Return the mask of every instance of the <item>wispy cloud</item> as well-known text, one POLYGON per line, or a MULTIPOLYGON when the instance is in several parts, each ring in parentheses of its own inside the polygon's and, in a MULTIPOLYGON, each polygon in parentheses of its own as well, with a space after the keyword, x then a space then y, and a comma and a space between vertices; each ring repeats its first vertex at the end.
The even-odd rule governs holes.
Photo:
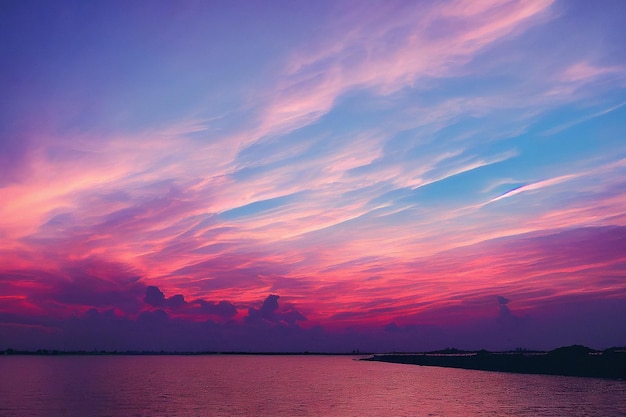
POLYGON ((623 130, 625 60, 616 41, 624 30, 603 10, 545 0, 472 2, 455 0, 438 2, 321 3, 257 9, 230 5, 180 7, 175 17, 155 6, 149 19, 133 7, 126 13, 97 14, 99 24, 90 24, 79 9, 71 20, 79 36, 69 37, 56 26, 59 11, 45 6, 31 11, 28 5, 1 18, 0 32, 29 34, 6 60, 10 76, 1 81, 0 132, 0 310, 12 324, 65 332, 73 325, 97 324, 121 337, 121 325, 145 335, 147 323, 162 325, 173 336, 176 324, 196 330, 206 325, 226 339, 248 342, 268 330, 284 343, 288 330, 312 344, 317 325, 347 336, 351 328, 409 336, 426 324, 451 329, 467 320, 478 326, 503 312, 498 296, 510 299, 509 314, 548 314, 548 304, 565 312, 564 299, 592 305, 602 297, 624 301, 613 277, 622 275, 623 259, 603 241, 618 245, 626 225, 623 130))
POLYGON ((547 136, 564 131, 572 127, 607 114, 617 110, 625 106, 626 102, 623 102, 619 104, 606 109, 572 121, 562 125, 554 127, 542 133, 547 136))
POLYGON ((505 198, 509 198, 518 194, 531 191, 537 190, 557 184, 577 177, 577 175, 574 174, 570 175, 566 175, 544 180, 521 186, 515 188, 501 195, 490 200, 488 203, 492 203, 501 200, 505 198))

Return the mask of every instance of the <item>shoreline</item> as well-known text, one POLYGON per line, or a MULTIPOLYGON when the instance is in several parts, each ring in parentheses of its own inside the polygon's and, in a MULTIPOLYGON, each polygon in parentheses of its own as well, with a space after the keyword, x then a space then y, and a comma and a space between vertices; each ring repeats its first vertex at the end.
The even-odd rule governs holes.
POLYGON ((413 354, 376 354, 361 360, 427 366, 434 366, 472 370, 478 370, 513 373, 587 377, 626 380, 626 349, 620 348, 608 349, 601 352, 597 352, 583 346, 576 345, 561 348, 548 352, 493 352, 481 351, 475 352, 441 353, 436 352, 413 354))

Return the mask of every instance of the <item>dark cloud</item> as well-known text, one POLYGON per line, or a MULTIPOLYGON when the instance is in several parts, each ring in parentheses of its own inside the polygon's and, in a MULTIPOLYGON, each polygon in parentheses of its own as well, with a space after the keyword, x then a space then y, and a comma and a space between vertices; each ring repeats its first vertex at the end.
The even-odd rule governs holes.
POLYGON ((269 295, 264 301, 260 309, 250 308, 249 311, 249 317, 254 318, 261 318, 272 321, 275 317, 275 313, 278 308, 278 303, 279 295, 269 295))
POLYGON ((177 294, 167 299, 167 302, 170 307, 174 309, 185 307, 187 304, 182 294, 177 294))
POLYGON ((221 320, 226 320, 230 319, 236 315, 237 311, 234 305, 227 301, 223 300, 219 302, 211 302, 203 299, 199 299, 187 302, 182 294, 177 294, 170 297, 166 298, 164 293, 156 286, 148 286, 146 289, 146 294, 144 298, 144 302, 152 306, 177 312, 179 314, 185 314, 189 316, 200 315, 208 315, 221 320))
POLYGON ((137 322, 146 324, 151 325, 158 325, 163 323, 169 320, 169 315, 163 310, 160 309, 152 311, 145 311, 140 314, 137 319, 137 322))
POLYGON ((514 314, 509 307, 510 301, 509 299, 502 296, 497 296, 498 303, 499 307, 498 318, 499 323, 506 325, 510 325, 519 324, 529 317, 521 317, 514 314))
POLYGON ((287 326, 297 326, 297 321, 306 321, 306 317, 294 308, 292 306, 285 309, 279 309, 278 299, 281 298, 277 295, 271 294, 264 301, 262 305, 259 309, 253 307, 249 307, 247 321, 251 323, 262 321, 266 323, 286 325, 287 326))
POLYGON ((501 296, 497 296, 498 301, 499 305, 499 314, 500 318, 513 317, 508 306, 506 305, 508 304, 510 300, 506 298, 501 296))
POLYGON ((400 332, 403 330, 394 322, 384 326, 384 330, 388 332, 395 333, 400 332))
MULTIPOLYGON (((306 328, 281 322, 279 318, 286 312, 275 297, 270 297, 246 320, 217 322, 211 319, 197 320, 197 316, 179 316, 162 308, 155 308, 136 315, 124 315, 114 309, 91 309, 83 313, 76 313, 70 318, 35 316, 0 312, 0 350, 8 348, 31 349, 48 349, 184 351, 227 351, 342 352, 425 351, 445 348, 505 350, 521 347, 533 349, 550 349, 564 345, 579 344, 600 348, 626 344, 622 329, 626 322, 626 303, 622 300, 601 300, 594 302, 576 302, 572 308, 559 314, 548 314, 505 332, 496 317, 476 319, 462 325, 437 326, 433 325, 399 324, 395 321, 385 326, 367 326, 329 331, 319 326, 306 328)), ((201 309, 202 303, 191 303, 201 309)))
POLYGON ((146 303, 156 307, 160 307, 164 306, 165 302, 165 298, 164 293, 160 291, 158 287, 154 286, 146 286, 146 294, 144 300, 146 303))
MULTIPOLYGON (((304 318, 292 308, 279 308, 276 302, 277 296, 271 297, 257 312, 262 311, 264 325, 259 326, 259 321, 214 321, 213 316, 232 318, 236 313, 235 307, 228 301, 213 303, 202 300, 196 300, 186 304, 185 310, 181 314, 167 306, 167 298, 156 286, 146 287, 146 297, 157 304, 160 300, 166 306, 143 311, 135 316, 119 314, 115 309, 90 309, 83 313, 77 313, 68 319, 44 317, 26 317, 22 315, 13 315, 0 312, 0 348, 41 349, 113 350, 224 351, 300 351, 315 349, 323 350, 324 343, 320 343, 319 337, 321 329, 305 330, 295 325, 295 320, 304 318), (207 314, 212 317, 200 319, 199 314, 207 314)), ((168 299, 181 299, 175 296, 168 299)))
POLYGON ((204 300, 198 300, 197 302, 200 307, 200 312, 212 315, 218 316, 224 319, 229 319, 233 317, 237 314, 237 310, 233 304, 227 301, 221 301, 217 303, 208 302, 204 300))
POLYGON ((154 286, 147 286, 146 289, 146 293, 144 298, 144 302, 152 306, 156 307, 160 307, 174 309, 179 309, 184 307, 188 304, 185 300, 183 294, 177 294, 171 297, 166 298, 164 294, 158 287, 154 286))
MULTIPOLYGON (((485 290, 468 291, 443 301, 454 301, 455 307, 440 307, 431 301, 426 302, 429 308, 412 316, 402 316, 402 309, 394 311, 380 305, 393 304, 393 299, 364 301, 339 311, 334 317, 361 327, 351 328, 336 326, 331 333, 319 326, 305 327, 306 316, 274 292, 256 304, 238 307, 226 300, 191 299, 147 285, 138 271, 126 264, 92 256, 77 260, 68 260, 62 250, 55 251, 53 246, 46 252, 13 252, 20 259, 35 259, 39 268, 12 270, 0 268, 0 297, 0 349, 4 347, 116 349, 146 349, 276 351, 428 350, 449 347, 502 350, 519 347, 547 349, 569 344, 585 344, 595 348, 626 344, 622 330, 626 324, 626 304, 620 297, 623 251, 619 250, 626 228, 594 228, 564 232, 551 236, 530 236, 514 242, 503 238, 498 244, 513 256, 494 260, 501 264, 515 257, 520 247, 539 248, 542 255, 536 262, 542 262, 551 247, 552 262, 558 266, 568 256, 602 251, 601 260, 610 261, 614 267, 603 269, 600 279, 615 295, 580 293, 555 297, 544 288, 523 288, 517 292, 506 286, 485 290), (24 286, 29 287, 28 298, 21 297, 24 286), (442 323, 441 317, 449 317, 450 321, 442 323)), ((73 221, 59 212, 59 217, 51 216, 50 227, 58 228, 73 221)), ((475 257, 476 248, 469 254, 456 250, 458 263, 475 257)), ((319 291, 343 293, 348 289, 336 283, 319 291)), ((422 263, 424 274, 442 265, 422 263)), ((226 275, 230 259, 223 258, 222 272, 226 275)), ((412 306, 421 306, 422 300, 411 300, 412 306)), ((286 282, 275 291, 284 291, 290 283, 286 282)), ((575 282, 570 280, 568 285, 584 285, 585 281, 575 282)), ((271 284, 274 278, 262 278, 271 284)))

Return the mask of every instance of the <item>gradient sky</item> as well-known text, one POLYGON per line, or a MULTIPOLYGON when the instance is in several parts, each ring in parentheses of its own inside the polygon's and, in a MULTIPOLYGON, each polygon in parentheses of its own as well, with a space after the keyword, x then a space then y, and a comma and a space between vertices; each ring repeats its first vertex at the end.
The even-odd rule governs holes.
POLYGON ((0 7, 0 349, 301 350, 424 350, 448 347, 502 349, 521 347, 543 349, 578 343, 601 349, 626 343, 626 1, 567 0, 241 2, 237 1, 8 1, 0 7))

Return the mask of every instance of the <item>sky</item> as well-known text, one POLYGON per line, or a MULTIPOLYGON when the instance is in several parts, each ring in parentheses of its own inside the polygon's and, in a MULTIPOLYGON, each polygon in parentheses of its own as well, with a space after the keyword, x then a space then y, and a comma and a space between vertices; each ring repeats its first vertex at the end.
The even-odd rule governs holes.
POLYGON ((4 0, 0 5, 0 294, 0 349, 231 351, 421 351, 452 347, 468 349, 548 349, 578 343, 599 349, 626 344, 626 3, 620 0, 348 1, 58 1, 4 0))

